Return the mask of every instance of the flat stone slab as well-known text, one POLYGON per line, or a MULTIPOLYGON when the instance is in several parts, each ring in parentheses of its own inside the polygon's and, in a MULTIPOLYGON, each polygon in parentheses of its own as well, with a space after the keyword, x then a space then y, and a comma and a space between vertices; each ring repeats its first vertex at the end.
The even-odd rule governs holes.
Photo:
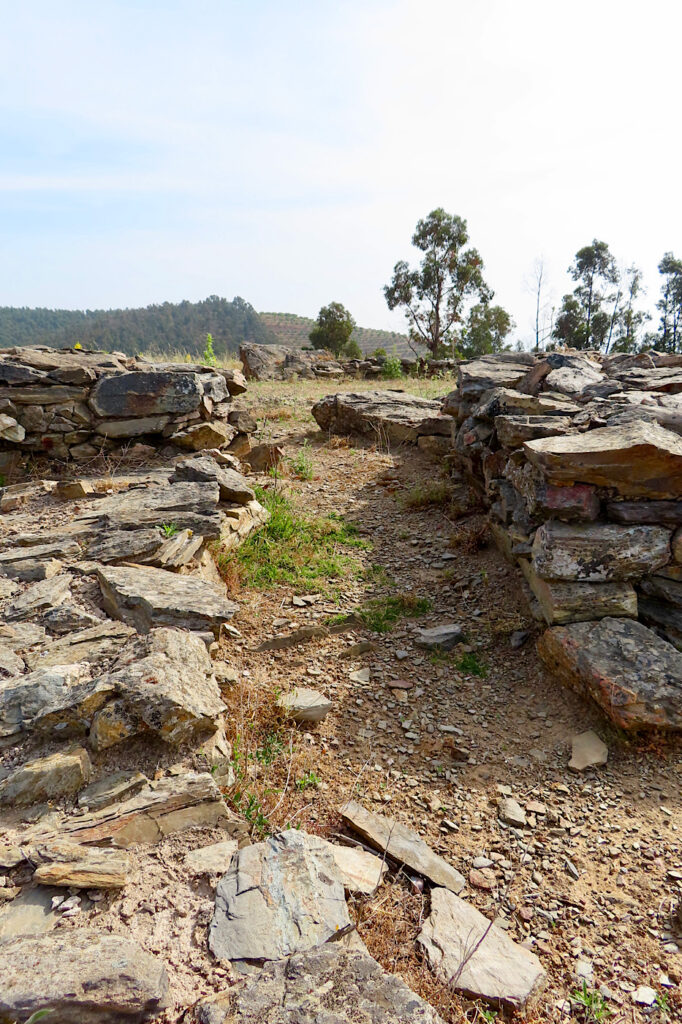
POLYGON ((91 391, 89 404, 99 417, 108 418, 148 417, 166 413, 189 413, 198 409, 204 391, 198 375, 191 373, 163 372, 135 372, 103 377, 91 391))
POLYGON ((234 840, 227 840, 190 851, 185 856, 184 863, 191 872, 196 875, 224 875, 228 869, 231 861, 238 849, 238 842, 234 840))
POLYGON ((130 561, 134 562, 145 561, 155 555, 163 545, 164 537, 161 527, 150 527, 145 529, 138 529, 106 531, 92 540, 87 546, 86 552, 89 559, 106 563, 114 563, 120 561, 130 561))
POLYGON ((216 891, 215 913, 209 929, 209 946, 216 958, 246 965, 275 960, 321 945, 350 923, 343 886, 327 843, 303 832, 292 829, 240 850, 232 860, 216 891))
POLYGON ((8 805, 25 806, 65 796, 73 795, 90 780, 91 766, 87 752, 81 747, 67 753, 58 752, 43 758, 35 759, 16 769, 0 782, 0 805, 8 805))
POLYGON ((129 879, 133 865, 131 857, 120 851, 88 847, 66 841, 52 841, 38 844, 32 851, 31 859, 38 862, 32 881, 42 884, 68 887, 98 889, 118 889, 124 887, 129 879))
POLYGON ((296 721, 302 721, 315 722, 324 719, 333 706, 332 702, 317 690, 304 687, 296 687, 295 689, 279 697, 277 701, 277 706, 282 709, 285 713, 296 721))
POLYGON ((590 730, 572 737, 572 755, 568 765, 570 769, 579 772, 591 767, 601 766, 607 763, 608 757, 608 748, 594 731, 590 730))
POLYGON ((96 574, 100 584, 105 611, 114 618, 122 620, 141 632, 146 633, 155 626, 173 626, 193 630, 218 632, 222 623, 229 621, 238 609, 238 605, 222 596, 213 585, 197 578, 180 575, 156 568, 138 568, 106 566, 98 569, 96 574))
POLYGON ((312 413, 321 429, 337 434, 359 433, 369 435, 380 441, 387 440, 416 443, 419 434, 439 434, 445 431, 449 435, 452 421, 450 417, 440 415, 441 405, 439 401, 427 400, 404 392, 387 390, 358 393, 346 393, 326 396, 313 406, 312 413), (427 429, 424 423, 431 420, 427 429))
POLYGON ((537 531, 532 545, 532 567, 540 578, 584 582, 601 582, 637 579, 662 567, 670 560, 670 531, 662 527, 650 525, 632 526, 603 523, 579 523, 573 524, 551 521, 543 524, 537 531))
POLYGON ((519 557, 518 562, 531 589, 539 604, 548 625, 562 624, 570 622, 596 620, 607 616, 616 617, 637 617, 638 607, 637 593, 630 582, 612 582, 596 583, 565 580, 544 580, 539 577, 528 560, 519 557))
POLYGON ((656 423, 646 423, 640 420, 631 425, 605 427, 578 434, 546 438, 525 442, 524 449, 528 459, 541 470, 550 482, 564 484, 589 483, 614 489, 620 496, 627 498, 678 499, 682 491, 682 438, 656 423))
POLYGON ((179 529, 190 529, 207 538, 220 536, 220 517, 218 512, 219 490, 216 483, 179 481, 173 484, 129 489, 99 500, 80 516, 78 522, 88 523, 99 520, 103 523, 98 535, 102 538, 111 531, 122 530, 138 530, 143 527, 158 528, 165 524, 173 524, 179 529))
POLYGON ((116 935, 98 933, 88 928, 42 936, 27 936, 0 942, 0 976, 3 980, 0 996, 0 1014, 12 1021, 24 1021, 38 1010, 48 1010, 52 1019, 60 1024, 114 1024, 122 1021, 137 1024, 161 1013, 167 1002, 168 982, 164 963, 142 949, 137 943, 116 935))
POLYGON ((71 577, 66 574, 61 574, 45 580, 39 581, 31 585, 6 608, 4 618, 8 621, 29 619, 37 616, 42 612, 62 604, 70 594, 71 577))
POLYGON ((658 727, 682 729, 682 653, 637 620, 608 618, 596 622, 575 623, 549 628, 538 641, 538 652, 546 665, 564 684, 595 701, 612 721, 625 730, 658 727))
POLYGON ((372 957, 360 950, 343 950, 333 943, 264 966, 259 973, 220 995, 200 1002, 195 1009, 193 1020, 197 1024, 264 1024, 354 1024, 444 1024, 443 1019, 399 978, 384 971, 372 957))
POLYGON ((465 879, 455 868, 437 854, 414 832, 398 822, 367 810, 355 801, 349 801, 340 811, 342 818, 348 825, 374 847, 432 881, 436 885, 444 886, 454 892, 458 892, 465 886, 465 879))
POLYGON ((39 647, 35 647, 24 656, 30 669, 72 664, 80 662, 97 662, 115 656, 134 633, 135 629, 123 623, 104 620, 97 625, 89 627, 48 642, 39 647))
POLYGON ((218 485, 221 501, 243 504, 255 499, 255 493, 244 476, 233 468, 221 465, 210 455, 198 455, 182 461, 177 464, 172 477, 172 481, 210 482, 218 485))
POLYGON ((429 650, 450 650, 465 639, 464 627, 457 623, 448 623, 438 626, 419 630, 419 633, 415 642, 417 646, 429 650))
POLYGON ((418 941, 424 948, 430 965, 436 976, 443 984, 452 986, 472 999, 482 999, 513 1010, 521 1010, 533 1004, 545 986, 546 974, 537 956, 514 942, 470 904, 443 888, 435 888, 431 894, 431 913, 418 936, 418 941))
POLYGON ((344 887, 347 892, 370 894, 376 890, 383 880, 388 871, 388 866, 383 859, 363 849, 328 843, 329 848, 344 887))
POLYGON ((52 726, 51 716, 58 715, 55 724, 60 720, 58 713, 63 709, 72 708, 76 716, 85 720, 100 704, 90 683, 91 675, 88 663, 41 667, 35 671, 0 681, 0 737, 7 737, 40 728, 42 723, 47 729, 52 726))

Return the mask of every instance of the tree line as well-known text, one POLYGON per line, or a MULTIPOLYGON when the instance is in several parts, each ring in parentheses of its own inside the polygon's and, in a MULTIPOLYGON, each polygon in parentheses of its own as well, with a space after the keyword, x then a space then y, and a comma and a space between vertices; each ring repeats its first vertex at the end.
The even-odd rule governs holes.
MULTIPOLYGON (((508 311, 492 302, 494 294, 484 278, 484 262, 478 250, 470 246, 466 220, 439 207, 417 223, 411 244, 422 254, 418 266, 411 266, 404 259, 395 264, 391 281, 383 290, 389 310, 404 309, 411 346, 417 354, 425 349, 430 358, 448 357, 465 359, 510 348, 508 338, 514 326, 508 311)), ((597 239, 578 250, 568 271, 575 285, 572 291, 564 295, 558 312, 552 311, 548 321, 541 315, 545 285, 543 264, 537 264, 535 279, 535 348, 563 345, 574 348, 627 353, 654 348, 667 353, 682 352, 682 261, 667 251, 658 265, 662 289, 656 307, 660 315, 656 330, 644 330, 652 317, 638 306, 643 292, 641 269, 634 265, 620 269, 606 242, 597 239)), ((332 347, 336 355, 346 352, 354 320, 339 302, 323 307, 310 337, 314 347, 332 347)))
POLYGON ((56 347, 79 345, 83 348, 123 351, 128 354, 181 351, 200 358, 205 347, 207 334, 211 334, 216 356, 237 354, 241 342, 249 341, 261 344, 274 344, 278 340, 274 333, 263 323, 254 308, 239 296, 232 301, 214 295, 200 302, 163 303, 135 309, 93 310, 80 311, 0 307, 0 347, 6 347, 41 344, 56 347))

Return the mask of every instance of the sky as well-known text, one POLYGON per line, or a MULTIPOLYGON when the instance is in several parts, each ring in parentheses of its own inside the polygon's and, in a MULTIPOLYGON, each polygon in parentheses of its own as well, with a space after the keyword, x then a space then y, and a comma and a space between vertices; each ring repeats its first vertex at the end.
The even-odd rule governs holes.
POLYGON ((602 238, 623 266, 636 262, 643 270, 649 308, 659 295, 657 264, 666 250, 682 257, 682 205, 676 199, 682 142, 679 130, 679 52, 682 6, 677 0, 542 0, 163 0, 35 0, 22 4, 0 0, 0 305, 103 308, 240 295, 257 309, 315 316, 322 305, 340 300, 362 326, 402 330, 403 316, 386 308, 383 291, 397 260, 417 257, 409 242, 417 221, 437 206, 465 218, 496 298, 515 318, 514 337, 530 342, 534 314, 533 275, 537 259, 544 260, 547 302, 557 304, 572 285, 566 272, 577 248, 602 238))

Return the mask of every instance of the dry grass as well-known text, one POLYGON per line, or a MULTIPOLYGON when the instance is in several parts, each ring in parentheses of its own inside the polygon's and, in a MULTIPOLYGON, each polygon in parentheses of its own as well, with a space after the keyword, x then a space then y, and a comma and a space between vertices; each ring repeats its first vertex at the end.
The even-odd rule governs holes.
POLYGON ((490 540, 489 525, 485 518, 476 515, 476 517, 454 525, 454 529, 450 537, 449 546, 469 554, 474 554, 488 546, 490 540))

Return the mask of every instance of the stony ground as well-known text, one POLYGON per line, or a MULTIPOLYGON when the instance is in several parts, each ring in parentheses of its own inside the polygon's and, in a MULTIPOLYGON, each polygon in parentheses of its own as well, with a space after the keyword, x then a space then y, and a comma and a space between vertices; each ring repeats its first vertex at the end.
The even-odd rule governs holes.
MULTIPOLYGON (((242 638, 224 640, 220 656, 237 670, 237 681, 228 693, 235 782, 225 795, 249 820, 253 839, 290 824, 332 838, 342 830, 338 809, 350 796, 417 829, 426 841, 469 879, 463 894, 513 937, 536 950, 550 977, 546 993, 532 1020, 623 1020, 680 1020, 682 968, 682 816, 680 805, 682 743, 656 734, 636 741, 614 733, 598 711, 548 677, 534 651, 540 627, 530 616, 517 575, 486 540, 483 520, 475 514, 460 520, 456 505, 443 499, 442 466, 412 448, 379 449, 370 442, 321 436, 309 413, 311 402, 337 385, 303 382, 251 385, 248 398, 259 414, 261 440, 275 442, 285 450, 281 478, 260 477, 261 484, 289 495, 299 512, 313 518, 334 515, 357 528, 356 545, 339 551, 349 558, 340 576, 320 576, 309 584, 257 588, 230 566, 226 570, 242 610, 235 621, 242 638), (304 684, 330 697, 334 708, 320 725, 294 729, 275 712, 277 695, 304 684), (608 765, 577 776, 568 770, 571 736, 591 728, 609 745, 608 765), (388 632, 377 632, 358 619, 338 621, 362 608, 384 609, 388 598, 398 599, 408 611, 415 597, 428 599, 429 609, 417 617, 401 616, 388 632), (467 642, 438 657, 414 646, 418 628, 460 622, 467 642), (339 631, 278 649, 272 643, 305 626, 337 623, 339 631), (512 828, 497 819, 501 795, 513 795, 526 811, 526 827, 512 828), (656 990, 657 1003, 642 1007, 633 998, 641 985, 656 990), (584 983, 589 1009, 564 1001, 584 983), (438 502, 420 507, 430 493, 438 502)), ((168 965, 175 1008, 163 1019, 180 1022, 188 1003, 227 984, 230 973, 215 963, 206 947, 206 929, 214 904, 210 882, 190 876, 183 862, 186 851, 222 837, 213 830, 175 835, 153 848, 139 849, 136 876, 124 891, 90 904, 60 927, 78 927, 85 923, 138 938, 148 950, 160 953, 168 965)), ((430 903, 419 879, 395 874, 371 897, 350 900, 359 934, 375 957, 433 1003, 447 1021, 494 1019, 489 1012, 435 983, 414 942, 430 903)), ((112 750, 97 768, 169 766, 168 754, 132 746, 124 756, 112 750)), ((450 382, 427 381, 408 388, 429 398, 445 393, 450 382)), ((355 382, 341 386, 355 391, 372 385, 355 382)))

